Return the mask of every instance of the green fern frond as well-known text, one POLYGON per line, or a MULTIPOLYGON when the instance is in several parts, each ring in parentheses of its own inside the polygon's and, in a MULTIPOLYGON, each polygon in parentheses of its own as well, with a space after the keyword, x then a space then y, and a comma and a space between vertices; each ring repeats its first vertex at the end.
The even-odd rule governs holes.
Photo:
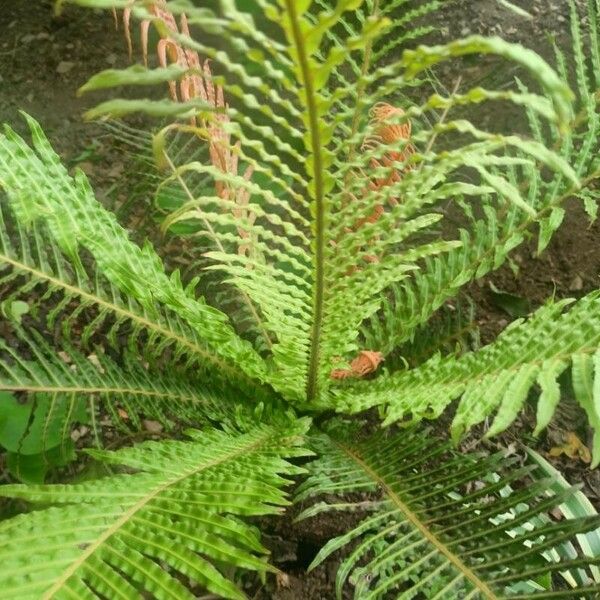
MULTIPOLYGON (((122 121, 112 119, 103 123, 111 143, 119 145, 134 183, 132 191, 130 178, 123 192, 129 199, 117 210, 119 217, 125 214, 136 204, 143 204, 149 220, 162 223, 162 230, 175 237, 167 245, 168 253, 165 258, 172 264, 182 265, 182 277, 197 276, 207 301, 229 315, 233 326, 241 336, 252 341, 257 350, 266 356, 272 349, 271 336, 267 333, 254 305, 241 296, 234 286, 224 282, 224 276, 206 268, 213 263, 207 253, 217 245, 234 253, 240 246, 239 234, 232 234, 234 223, 224 232, 220 227, 223 217, 216 223, 203 212, 203 205, 189 201, 188 191, 193 199, 212 189, 214 181, 210 174, 203 173, 202 166, 210 163, 208 148, 184 125, 168 125, 157 132, 153 138, 151 133, 133 128, 122 121), (177 176, 165 178, 157 164, 157 153, 161 162, 166 155, 172 163, 199 167, 182 169, 177 176)), ((260 251, 276 259, 289 257, 281 251, 274 252, 255 238, 249 244, 254 256, 260 251)), ((285 247, 293 249, 293 245, 289 244, 285 247)), ((220 198, 218 204, 225 204, 220 198)), ((294 268, 293 259, 289 264, 294 268)), ((295 267, 304 268, 296 263, 295 267)))
MULTIPOLYGON (((461 288, 474 279, 481 277, 502 265, 512 250, 525 240, 527 227, 531 224, 529 218, 523 227, 523 211, 514 206, 499 211, 487 204, 486 219, 472 217, 469 230, 465 228, 460 230, 461 247, 443 255, 425 260, 420 270, 416 272, 407 280, 391 287, 389 296, 383 300, 380 312, 364 325, 366 337, 385 354, 392 352, 395 348, 412 339, 420 326, 428 322, 434 313, 448 300, 457 295, 461 288), (521 222, 521 227, 515 226, 521 222)), ((561 201, 575 191, 575 186, 561 201)))
POLYGON ((83 269, 78 246, 85 248, 92 254, 98 269, 106 279, 123 293, 132 298, 146 311, 152 314, 157 303, 175 312, 197 332, 211 350, 203 355, 204 359, 227 370, 228 364, 258 380, 263 379, 265 367, 259 355, 255 353, 249 343, 243 341, 234 333, 224 314, 208 305, 194 294, 193 285, 184 288, 176 271, 169 277, 164 271, 159 258, 148 243, 142 249, 130 241, 126 233, 111 214, 102 208, 96 200, 83 173, 78 172, 74 179, 68 175, 37 123, 31 117, 26 117, 31 130, 35 152, 8 127, 0 140, 0 183, 7 194, 12 209, 18 221, 24 226, 42 219, 63 253, 70 259, 77 269, 83 269))
POLYGON ((422 37, 434 31, 434 27, 423 24, 415 27, 415 23, 427 16, 431 15, 442 8, 443 3, 438 0, 433 0, 411 8, 411 3, 406 1, 382 2, 382 14, 392 20, 391 26, 373 48, 373 60, 374 64, 387 60, 400 48, 408 43, 412 45, 422 37))
MULTIPOLYGON (((121 120, 111 119, 101 123, 111 144, 118 147, 128 172, 132 176, 126 181, 116 181, 116 187, 110 196, 117 196, 120 191, 127 197, 126 203, 118 208, 118 215, 126 214, 135 204, 143 204, 145 208, 157 222, 163 219, 166 214, 181 207, 188 199, 178 183, 167 187, 163 184, 164 176, 157 164, 152 145, 153 135, 151 131, 133 127, 121 120), (161 193, 157 192, 163 183, 161 193)), ((166 151, 175 164, 191 161, 209 163, 207 147, 197 143, 196 137, 178 128, 171 131, 163 143, 166 151)), ((200 179, 186 179, 186 183, 195 197, 200 194, 201 189, 207 189, 210 185, 210 177, 205 177, 200 179)))
MULTIPOLYGON (((404 343, 394 349, 385 359, 385 368, 392 372, 409 367, 414 369, 430 358, 438 353, 444 356, 454 355, 458 356, 470 350, 475 350, 480 346, 478 325, 475 316, 476 307, 470 299, 459 297, 454 302, 443 305, 431 320, 416 329, 411 340, 404 343)), ((377 348, 381 331, 366 329, 363 333, 364 347, 369 348, 377 348)), ((392 321, 397 317, 397 313, 386 315, 392 321)), ((388 346, 383 346, 382 353, 386 353, 388 346)))
MULTIPOLYGON (((525 240, 530 229, 537 224, 539 230, 538 253, 543 251, 562 222, 564 215, 563 203, 570 197, 579 196, 592 220, 597 212, 598 201, 593 192, 594 185, 600 176, 600 166, 595 159, 599 149, 600 114, 598 108, 598 84, 594 77, 600 70, 600 59, 597 51, 592 53, 591 68, 588 68, 589 48, 598 48, 599 32, 597 22, 599 8, 593 1, 588 4, 588 29, 582 32, 575 4, 571 2, 571 31, 577 98, 575 109, 578 113, 574 123, 574 132, 560 136, 555 127, 545 128, 539 114, 527 100, 525 104, 533 139, 549 148, 554 147, 563 159, 571 164, 581 185, 574 185, 570 178, 560 173, 549 180, 537 164, 524 165, 511 174, 512 182, 521 189, 527 202, 534 210, 536 214, 527 214, 518 210, 495 205, 483 195, 484 219, 470 217, 470 229, 461 233, 462 247, 428 261, 423 268, 392 288, 388 298, 383 299, 381 311, 365 324, 365 330, 379 333, 373 342, 385 355, 413 336, 417 328, 428 320, 440 306, 468 282, 498 268, 506 259, 511 251, 525 240)), ((570 79, 565 55, 555 46, 558 70, 565 80, 570 79)), ((519 88, 525 99, 529 91, 519 80, 519 88)), ((468 219, 471 211, 469 206, 464 212, 468 219)), ((467 195, 457 187, 456 194, 467 195)))
POLYGON ((43 507, 0 524, 0 588, 5 598, 126 598, 149 594, 154 598, 191 599, 203 588, 224 598, 240 600, 246 597, 232 578, 233 569, 247 569, 260 572, 275 571, 266 561, 267 550, 260 544, 257 528, 243 521, 248 517, 279 513, 287 503, 283 489, 290 477, 304 471, 286 460, 307 453, 299 446, 307 424, 301 420, 286 427, 258 426, 244 434, 214 430, 187 432, 192 441, 149 442, 115 452, 89 451, 92 457, 106 464, 126 467, 131 472, 77 484, 42 486, 3 485, 0 495, 30 501, 43 507))
POLYGON ((220 405, 215 396, 216 388, 211 392, 194 382, 168 372, 147 369, 142 360, 131 355, 120 357, 119 363, 98 351, 86 356, 67 343, 50 345, 38 334, 20 333, 17 349, 4 341, 0 342, 0 391, 26 395, 35 402, 50 406, 40 416, 43 439, 49 431, 61 431, 63 440, 68 438, 73 420, 83 413, 93 420, 99 407, 110 415, 115 424, 128 428, 120 411, 134 428, 141 428, 141 418, 156 419, 169 428, 173 417, 190 424, 202 416, 206 418, 223 419, 232 408, 220 405))
POLYGON ((310 568, 314 568, 335 552, 347 548, 337 573, 336 594, 340 599, 348 582, 354 587, 353 597, 362 600, 421 597, 436 600, 570 598, 596 598, 600 591, 591 571, 600 560, 580 551, 576 535, 598 528, 599 516, 554 522, 552 511, 574 492, 572 488, 548 495, 548 480, 535 477, 535 467, 509 468, 515 462, 498 455, 488 456, 462 455, 451 452, 446 444, 423 432, 412 429, 383 436, 378 434, 358 442, 354 428, 338 424, 336 428, 310 438, 312 447, 321 457, 308 465, 310 476, 297 490, 296 502, 308 506, 297 518, 302 519, 333 511, 358 511, 369 513, 355 528, 329 542, 317 555, 310 568), (574 590, 542 582, 540 575, 550 573, 558 575, 570 571, 578 571, 584 582, 574 590), (573 554, 564 552, 566 542, 573 554), (361 499, 351 500, 353 494, 359 494, 361 499), (326 500, 315 501, 320 496, 326 496, 326 500))
POLYGON ((409 418, 416 420, 438 417, 453 399, 461 398, 452 426, 453 437, 456 441, 469 429, 495 412, 495 417, 486 435, 492 436, 506 429, 518 415, 535 383, 542 388, 538 403, 537 433, 549 423, 560 397, 558 376, 572 364, 575 391, 579 402, 586 411, 591 425, 594 429, 594 465, 600 463, 600 423, 597 408, 597 364, 600 347, 600 298, 597 291, 574 303, 568 311, 563 311, 570 301, 564 300, 541 308, 527 321, 515 321, 492 343, 478 351, 455 358, 434 357, 417 368, 381 377, 377 380, 341 390, 338 395, 338 409, 355 412, 374 406, 385 406, 386 424, 409 418))
POLYGON ((143 305, 93 269, 82 266, 82 261, 78 260, 75 267, 65 256, 43 223, 21 224, 8 213, 4 204, 0 209, 0 264, 4 267, 0 277, 0 283, 6 286, 3 295, 3 303, 9 303, 16 300, 26 301, 32 313, 46 314, 46 324, 50 331, 60 327, 61 333, 78 344, 88 348, 102 336, 116 348, 126 335, 129 347, 141 351, 146 359, 155 361, 163 358, 168 350, 174 363, 180 361, 184 366, 206 369, 205 358, 209 352, 197 333, 179 317, 175 311, 163 310, 155 304, 150 311, 147 304, 143 305), (81 317, 90 315, 87 322, 81 317))
MULTIPOLYGON (((167 222, 167 226, 193 219, 210 231, 214 249, 209 255, 224 281, 238 288, 248 298, 271 343, 267 380, 290 401, 327 404, 331 370, 337 356, 351 357, 360 349, 359 334, 364 321, 374 316, 390 286, 412 282, 424 261, 439 254, 457 255, 460 240, 431 241, 439 215, 431 214, 433 205, 462 193, 474 196, 489 194, 500 210, 505 208, 532 215, 535 210, 511 180, 512 167, 538 161, 573 181, 577 179, 567 163, 540 144, 511 136, 485 133, 464 120, 450 119, 430 127, 424 118, 428 112, 488 101, 507 100, 530 107, 563 131, 571 116, 571 93, 554 71, 532 53, 498 39, 474 37, 441 46, 407 51, 398 59, 392 41, 417 18, 439 8, 433 1, 416 8, 407 2, 310 2, 300 4, 284 1, 277 4, 257 2, 247 11, 230 2, 213 9, 168 4, 174 15, 186 14, 188 24, 221 36, 224 43, 218 50, 181 32, 169 31, 169 38, 189 52, 197 52, 199 65, 208 58, 219 75, 204 75, 208 85, 221 86, 228 105, 211 109, 197 98, 171 107, 180 114, 194 114, 209 129, 216 122, 243 163, 255 170, 251 180, 204 163, 171 164, 170 182, 184 183, 187 175, 204 175, 249 195, 254 222, 236 216, 236 203, 217 195, 192 196, 167 222), (519 64, 538 80, 546 96, 518 91, 500 92, 478 88, 444 98, 434 94, 419 105, 405 104, 405 115, 389 126, 414 120, 416 132, 410 142, 417 148, 406 164, 372 167, 389 152, 403 152, 408 140, 356 152, 377 127, 366 124, 366 111, 377 102, 395 100, 411 89, 420 73, 438 63, 469 54, 493 54, 519 64), (375 207, 386 207, 393 197, 402 200, 375 222, 356 228, 357 220, 367 219, 375 207), (369 180, 405 170, 400 180, 384 189, 369 190, 369 180), (465 165, 479 172, 480 184, 449 181, 465 165), (453 139, 466 135, 475 141, 438 151, 433 143, 436 138, 453 139), (252 254, 241 256, 237 251, 236 237, 242 230, 252 241, 252 254), (261 13, 267 18, 259 24, 256 16, 261 13), (364 264, 362 256, 378 258, 364 264)), ((167 77, 160 69, 153 73, 134 68, 118 73, 111 71, 95 79, 95 86, 167 77)), ((144 108, 145 101, 115 101, 93 112, 95 116, 144 108)), ((134 2, 131 7, 140 18, 153 17, 141 4, 134 2)), ((198 75, 198 68, 192 66, 182 77, 198 75)), ((155 104, 146 104, 150 113, 162 108, 155 104)))

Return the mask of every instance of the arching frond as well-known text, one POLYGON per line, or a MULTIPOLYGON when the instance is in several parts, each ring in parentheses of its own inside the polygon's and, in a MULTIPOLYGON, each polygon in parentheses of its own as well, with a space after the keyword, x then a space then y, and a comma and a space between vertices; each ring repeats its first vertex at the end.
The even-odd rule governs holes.
POLYGON ((538 384, 541 390, 538 405, 537 433, 549 423, 560 398, 559 376, 571 365, 577 399, 586 412, 594 431, 594 465, 600 461, 600 425, 598 407, 597 367, 600 354, 600 296, 595 292, 574 303, 567 311, 568 300, 554 303, 540 309, 528 320, 514 322, 492 343, 475 352, 443 359, 437 355, 415 369, 397 372, 374 381, 357 384, 339 392, 339 410, 358 411, 373 406, 385 406, 386 424, 409 418, 416 420, 438 417, 453 399, 461 398, 452 426, 453 437, 457 440, 470 428, 495 412, 495 418, 486 435, 495 435, 507 428, 520 412, 533 386, 538 384))
POLYGON ((253 402, 268 399, 257 385, 239 380, 235 370, 214 370, 213 354, 194 329, 174 310, 153 303, 141 302, 92 266, 84 265, 77 250, 77 261, 69 260, 42 222, 21 222, 12 216, 8 203, 4 202, 0 208, 0 283, 3 287, 2 306, 9 307, 15 302, 25 302, 36 325, 46 326, 51 338, 33 333, 14 336, 1 343, 0 376, 5 429, 12 429, 9 460, 32 460, 32 455, 39 455, 43 464, 58 450, 63 457, 72 456, 70 435, 74 423, 85 423, 96 429, 97 416, 109 414, 113 423, 125 429, 141 427, 142 419, 159 420, 167 430, 175 423, 197 423, 202 419, 226 420, 236 404, 246 402, 249 393, 253 402), (239 389, 232 395, 223 388, 236 383, 239 389), (112 359, 103 351, 112 351, 112 359), (18 426, 23 419, 23 430, 18 426))
POLYGON ((88 418, 94 418, 99 406, 111 415, 115 423, 124 425, 126 421, 139 428, 141 418, 157 419, 167 425, 172 417, 191 423, 203 414, 206 418, 218 418, 234 408, 218 406, 212 393, 174 373, 146 369, 142 361, 131 355, 122 357, 118 363, 100 352, 84 355, 69 344, 51 346, 38 334, 22 334, 18 338, 17 348, 0 341, 0 391, 25 394, 36 402, 49 405, 43 414, 42 439, 50 431, 61 430, 63 438, 69 438, 71 421, 82 413, 91 413, 88 418))
POLYGON ((126 335, 130 349, 142 352, 148 360, 164 359, 167 350, 174 362, 181 361, 185 366, 199 368, 209 373, 206 357, 210 352, 196 331, 178 316, 177 311, 165 309, 156 304, 141 303, 93 268, 84 267, 82 260, 70 262, 42 222, 22 223, 14 219, 5 203, 0 208, 0 264, 4 267, 0 276, 0 283, 4 285, 3 302, 26 301, 31 313, 46 315, 46 325, 51 330, 59 328, 63 335, 88 349, 103 336, 115 348, 126 335), (81 330, 84 318, 89 315, 88 321, 81 330))
POLYGON ((432 600, 503 599, 595 598, 600 592, 600 585, 592 576, 599 559, 585 554, 575 536, 596 529, 600 521, 598 516, 557 521, 551 515, 573 492, 572 488, 549 494, 549 482, 533 466, 516 468, 513 461, 499 456, 457 455, 433 436, 411 429, 385 436, 378 434, 358 442, 355 427, 339 426, 310 439, 320 458, 308 465, 310 476, 298 489, 296 502, 309 506, 297 518, 302 519, 329 512, 364 511, 368 515, 352 530, 330 541, 318 554, 310 568, 315 567, 335 552, 345 549, 336 580, 336 597, 341 598, 346 587, 354 587, 353 597, 362 600, 423 597, 432 600), (578 584, 575 590, 559 584, 557 578, 571 570, 577 573, 578 584), (542 582, 540 575, 549 573, 553 576, 542 582))
POLYGON ((267 550, 261 545, 257 529, 243 520, 249 517, 277 513, 287 504, 283 489, 289 477, 303 471, 286 460, 307 453, 299 447, 307 424, 300 420, 286 426, 256 426, 245 434, 215 430, 187 432, 192 441, 149 442, 114 452, 90 451, 91 456, 105 464, 125 467, 129 472, 76 484, 44 486, 3 485, 0 495, 27 500, 43 507, 0 524, 0 588, 4 597, 17 599, 32 598, 130 598, 148 594, 156 598, 193 599, 204 589, 229 599, 242 599, 246 597, 231 577, 232 567, 261 572, 276 570, 266 562, 267 550))
POLYGON ((24 226, 42 219, 63 254, 70 260, 77 270, 83 269, 79 251, 80 246, 89 251, 94 258, 97 268, 108 281, 150 314, 155 313, 154 305, 158 304, 177 313, 202 339, 211 352, 204 352, 203 359, 224 369, 232 362, 236 369, 260 380, 264 371, 264 363, 248 343, 240 339, 233 331, 224 314, 208 305, 194 294, 193 284, 186 289, 182 285, 177 271, 169 277, 164 271, 159 258, 148 243, 142 249, 130 241, 125 231, 111 214, 102 208, 96 200, 83 173, 79 172, 72 179, 60 162, 37 123, 31 117, 26 117, 32 133, 35 151, 8 127, 0 139, 0 182, 9 199, 10 205, 18 221, 24 226))
POLYGON ((381 353, 385 356, 385 369, 392 372, 410 367, 417 367, 433 356, 439 354, 443 356, 460 355, 470 350, 477 350, 480 346, 479 327, 476 317, 476 305, 469 298, 457 297, 453 302, 445 304, 432 318, 415 330, 414 338, 395 348, 391 354, 387 354, 391 346, 380 344, 383 326, 387 326, 388 321, 397 323, 398 313, 387 312, 381 321, 372 321, 373 328, 365 328, 363 334, 366 348, 382 347, 381 353))
POLYGON ((126 83, 140 84, 169 79, 174 68, 182 69, 169 85, 175 104, 120 100, 95 108, 91 116, 143 110, 192 118, 188 131, 209 147, 210 163, 177 164, 163 152, 163 162, 171 172, 168 181, 186 190, 186 176, 208 176, 214 180, 215 192, 196 195, 187 189, 188 200, 166 223, 197 220, 215 248, 208 256, 227 284, 235 286, 251 306, 255 322, 264 329, 271 365, 265 378, 289 400, 327 406, 332 373, 339 359, 352 360, 361 349, 359 335, 363 322, 375 314, 390 287, 419 280, 422 265, 455 257, 466 239, 438 239, 439 216, 434 205, 457 198, 487 196, 495 214, 506 211, 517 220, 523 215, 536 219, 536 208, 513 180, 515 169, 542 165, 577 186, 577 177, 566 161, 540 143, 497 132, 488 133, 449 112, 456 108, 501 100, 527 106, 559 131, 566 131, 572 114, 570 91, 556 73, 534 53, 498 39, 473 37, 444 45, 395 53, 412 21, 436 9, 439 3, 381 2, 252 2, 244 9, 232 2, 208 9, 169 3, 129 3, 126 12, 155 23, 160 34, 158 71, 139 67, 103 73, 86 85, 86 89, 126 83), (469 89, 443 97, 437 94, 411 102, 405 100, 420 74, 440 63, 473 54, 490 54, 519 65, 541 84, 542 93, 469 89), (221 38, 218 50, 204 36, 189 35, 194 29, 221 38), (439 110, 447 116, 432 126, 427 116, 439 110), (475 179, 461 175, 465 167, 475 174, 475 179))
MULTIPOLYGON (((532 138, 549 148, 554 148, 573 168, 581 184, 575 186, 571 179, 560 174, 550 179, 535 163, 511 169, 509 175, 513 185, 519 188, 534 212, 526 212, 514 207, 496 206, 489 196, 482 196, 484 215, 473 213, 470 205, 465 204, 465 229, 461 232, 462 246, 441 256, 428 259, 422 269, 414 273, 406 280, 392 287, 390 295, 384 299, 381 311, 365 324, 365 329, 372 342, 385 354, 411 338, 419 326, 427 321, 437 309, 467 283, 496 269, 504 262, 511 251, 526 240, 528 231, 538 225, 538 253, 544 250, 563 221, 565 210, 562 206, 567 199, 576 196, 581 198, 592 220, 597 213, 598 200, 593 191, 600 176, 600 165, 596 159, 599 150, 600 112, 598 106, 600 59, 597 51, 590 53, 590 49, 598 48, 599 31, 597 23, 600 10, 592 0, 588 5, 588 27, 582 31, 578 11, 571 1, 571 22, 572 56, 567 56, 558 46, 554 46, 558 71, 565 81, 571 80, 577 93, 574 131, 561 136, 555 127, 546 125, 528 102, 524 103, 532 138), (573 63, 573 74, 568 66, 573 63)), ((466 199, 469 192, 456 187, 454 193, 466 199)), ((518 85, 525 98, 529 90, 519 80, 518 85)))

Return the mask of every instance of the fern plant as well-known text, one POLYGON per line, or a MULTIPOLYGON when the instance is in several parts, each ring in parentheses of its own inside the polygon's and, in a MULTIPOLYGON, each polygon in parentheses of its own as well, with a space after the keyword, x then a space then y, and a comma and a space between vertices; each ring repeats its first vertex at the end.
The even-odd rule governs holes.
MULTIPOLYGON (((339 571, 336 594, 351 580, 356 598, 585 598, 599 595, 598 559, 585 536, 599 526, 598 518, 555 520, 569 494, 538 477, 536 467, 513 468, 510 458, 461 455, 425 430, 396 427, 438 417, 454 399, 460 398, 451 431, 455 440, 495 412, 488 436, 500 433, 515 419, 536 382, 539 386, 537 433, 548 424, 560 399, 559 375, 570 368, 576 396, 595 431, 594 462, 600 461, 599 385, 600 309, 597 291, 576 302, 555 301, 509 327, 493 343, 473 352, 429 355, 421 365, 397 359, 439 309, 465 285, 499 267, 537 226, 541 252, 564 217, 563 201, 577 194, 595 219, 599 114, 596 105, 600 59, 597 32, 598 3, 590 0, 586 32, 572 3, 573 57, 556 50, 556 69, 531 51, 497 38, 471 37, 436 46, 417 45, 432 31, 427 20, 443 3, 406 0, 233 0, 196 3, 135 0, 72 0, 85 6, 120 9, 131 51, 133 18, 141 19, 142 64, 93 76, 81 91, 119 86, 168 84, 171 100, 113 99, 89 111, 88 117, 117 117, 138 111, 170 120, 151 140, 157 168, 141 189, 151 190, 164 217, 163 227, 195 256, 186 273, 170 269, 149 241, 139 244, 118 219, 98 202, 83 172, 68 173, 36 121, 27 115, 31 144, 7 126, 0 138, 0 252, 3 313, 13 317, 0 353, 0 439, 16 465, 49 460, 51 449, 72 458, 71 430, 85 422, 102 446, 102 422, 134 434, 150 418, 176 439, 184 426, 190 439, 146 442, 115 451, 88 448, 86 456, 105 476, 44 485, 45 468, 23 484, 0 486, 1 495, 34 505, 0 524, 0 598, 194 598, 203 589, 224 598, 244 598, 241 570, 273 572, 251 516, 276 513, 287 503, 285 487, 296 476, 309 471, 295 498, 300 504, 325 493, 328 501, 305 508, 304 517, 331 510, 364 510, 372 512, 357 528, 325 546, 315 562, 353 542, 339 571), (461 79, 446 96, 430 88, 437 64, 483 54, 518 65, 522 76, 512 89, 469 88, 461 79), (483 102, 510 102, 525 111, 529 134, 484 130, 463 115, 483 102), (376 406, 390 430, 369 434, 360 422, 333 419, 332 413, 356 413, 376 406), (149 27, 156 26, 159 67, 149 67, 149 27), (446 216, 448 203, 461 213, 459 229, 446 216), (569 60, 574 66, 577 97, 569 90, 569 60)), ((132 144, 143 148, 148 135, 121 128, 132 144)))

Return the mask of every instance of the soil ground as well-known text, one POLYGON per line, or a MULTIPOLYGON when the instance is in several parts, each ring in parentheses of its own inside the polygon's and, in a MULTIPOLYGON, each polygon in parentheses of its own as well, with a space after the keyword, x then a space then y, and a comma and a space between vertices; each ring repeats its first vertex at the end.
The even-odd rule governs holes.
MULTIPOLYGON (((52 15, 52 2, 44 0, 0 0, 0 118, 20 131, 24 128, 17 110, 24 110, 39 120, 53 143, 68 165, 78 164, 89 174, 100 197, 106 195, 123 170, 97 125, 82 122, 82 113, 100 98, 76 97, 76 91, 94 72, 113 66, 125 66, 128 62, 122 34, 116 30, 109 14, 69 7, 60 18, 52 15)), ((598 287, 600 264, 599 223, 591 226, 578 202, 569 203, 565 222, 542 257, 536 258, 534 243, 523 245, 512 257, 518 267, 517 274, 507 265, 483 281, 474 283, 468 291, 477 304, 476 318, 486 342, 512 319, 498 304, 489 287, 490 282, 501 290, 527 299, 533 309, 551 297, 578 297, 598 287)), ((524 19, 495 0, 456 0, 447 4, 438 17, 442 38, 473 33, 501 35, 511 41, 521 41, 551 59, 552 52, 545 33, 554 32, 560 44, 567 42, 569 5, 563 0, 512 0, 516 4, 531 13, 533 20, 524 19)), ((268 585, 255 591, 255 599, 298 600, 330 600, 336 564, 327 564, 306 576, 304 569, 327 539, 347 529, 349 523, 342 519, 313 521, 299 525, 292 524, 291 518, 267 523, 267 541, 273 549, 275 563, 290 576, 285 586, 268 585)), ((600 475, 575 460, 560 459, 555 462, 572 483, 583 482, 588 495, 600 509, 600 475)), ((515 73, 478 67, 474 75, 483 82, 490 78, 509 82, 515 73)), ((504 112, 487 112, 487 125, 501 127, 511 122, 514 116, 508 109, 504 112)), ((520 428, 531 430, 527 412, 512 433, 497 443, 506 445, 520 428)), ((540 444, 544 451, 558 442, 552 432, 540 444)), ((459 74, 450 71, 447 75, 450 81, 459 74)), ((584 440, 589 432, 579 429, 584 440)))

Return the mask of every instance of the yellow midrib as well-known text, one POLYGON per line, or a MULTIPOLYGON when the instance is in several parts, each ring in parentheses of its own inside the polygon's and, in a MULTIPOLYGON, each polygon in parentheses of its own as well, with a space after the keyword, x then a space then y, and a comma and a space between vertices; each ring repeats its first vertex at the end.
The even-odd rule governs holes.
POLYGON ((315 189, 314 194, 315 223, 314 246, 313 319, 308 360, 308 370, 306 376, 306 398, 309 403, 317 398, 318 392, 319 357, 324 313, 325 245, 325 237, 326 217, 324 203, 324 171, 321 139, 319 125, 319 116, 317 104, 317 92, 314 88, 312 75, 310 71, 309 56, 305 45, 295 0, 285 0, 285 5, 289 16, 290 26, 295 45, 303 86, 306 98, 306 110, 310 124, 308 131, 310 135, 311 150, 314 166, 313 180, 315 189))
POLYGON ((177 484, 181 481, 202 471, 232 459, 242 454, 250 452, 262 444, 271 436, 271 431, 269 434, 225 456, 204 464, 197 468, 169 480, 155 489, 136 503, 129 509, 94 542, 89 545, 75 561, 69 565, 48 591, 44 593, 41 600, 51 600, 55 594, 90 556, 104 543, 123 526, 140 510, 158 495, 170 487, 177 484))
POLYGON ((339 442, 332 440, 340 449, 360 466, 380 487, 405 516, 439 552, 445 556, 458 570, 467 579, 475 586, 476 590, 480 591, 487 600, 499 600, 499 597, 491 590, 487 584, 483 581, 453 552, 434 535, 402 499, 388 485, 368 464, 364 459, 351 449, 339 442))
POLYGON ((19 391, 29 393, 63 393, 67 394, 71 393, 84 394, 109 393, 114 394, 127 394, 150 397, 157 397, 182 400, 191 402, 195 401, 195 397, 168 392, 131 388, 109 387, 91 386, 93 387, 75 386, 55 386, 33 385, 22 385, 17 383, 13 385, 0 384, 0 391, 19 391))

